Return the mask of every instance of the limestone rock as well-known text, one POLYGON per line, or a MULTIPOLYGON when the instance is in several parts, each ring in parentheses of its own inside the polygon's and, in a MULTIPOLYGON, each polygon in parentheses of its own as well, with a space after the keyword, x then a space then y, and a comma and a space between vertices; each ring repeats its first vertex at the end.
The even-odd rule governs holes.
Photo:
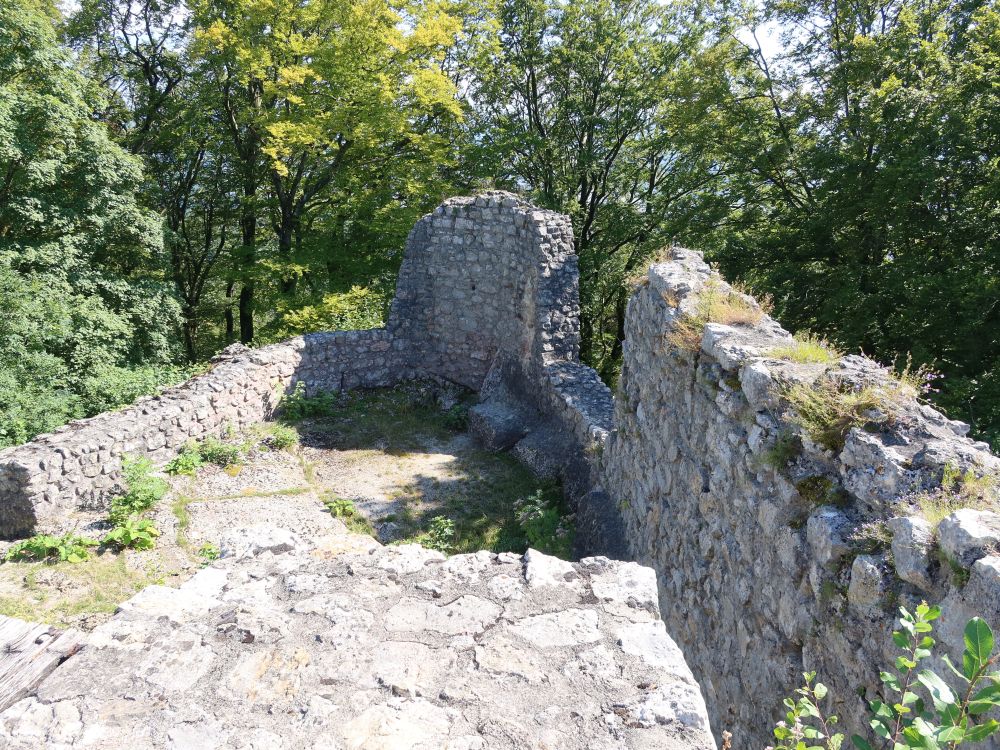
POLYGON ((511 448, 529 432, 530 427, 521 412, 498 400, 493 400, 474 405, 469 411, 469 431, 486 450, 502 451, 511 448))
POLYGON ((903 580, 925 590, 930 590, 933 586, 930 570, 931 559, 930 552, 933 542, 933 528, 926 520, 913 516, 902 516, 890 519, 888 523, 893 535, 892 542, 893 559, 897 575, 903 580))
POLYGON ((844 536, 849 527, 848 519, 841 512, 830 506, 822 506, 813 512, 809 517, 807 523, 807 537, 815 559, 821 565, 825 566, 835 562, 850 551, 850 547, 845 540, 844 536))
POLYGON ((596 557, 575 565, 533 552, 525 557, 485 552, 448 558, 416 547, 350 550, 327 560, 298 545, 274 555, 275 534, 258 529, 234 535, 237 549, 263 549, 259 554, 231 554, 176 588, 147 587, 95 632, 88 646, 43 679, 36 693, 0 712, 0 747, 10 750, 109 748, 268 750, 303 747, 450 750, 520 750, 525 747, 714 749, 702 694, 679 649, 650 609, 655 598, 655 578, 649 569, 596 557))
POLYGON ((966 568, 971 567, 974 562, 1000 546, 1000 515, 986 511, 979 511, 965 508, 956 511, 941 521, 938 527, 939 542, 943 552, 949 559, 966 568))
POLYGON ((847 596, 851 607, 860 613, 871 614, 880 604, 884 596, 884 577, 880 566, 881 562, 880 558, 868 555, 858 555, 852 564, 850 583, 847 596))

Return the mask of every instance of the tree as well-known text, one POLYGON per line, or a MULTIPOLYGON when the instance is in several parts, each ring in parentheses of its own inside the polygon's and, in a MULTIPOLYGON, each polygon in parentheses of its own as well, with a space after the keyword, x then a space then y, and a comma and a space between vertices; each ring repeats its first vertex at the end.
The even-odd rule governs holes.
POLYGON ((611 380, 620 359, 627 291, 624 280, 676 231, 674 207, 699 183, 697 153, 679 153, 671 144, 680 122, 677 104, 678 75, 700 42, 701 24, 694 6, 648 3, 635 0, 588 0, 568 4, 551 0, 500 0, 497 9, 498 36, 485 36, 472 52, 472 127, 483 172, 499 184, 527 188, 539 204, 572 215, 577 253, 580 257, 583 316, 583 357, 611 380))
POLYGON ((841 344, 899 364, 911 353, 915 364, 929 364, 945 372, 937 402, 993 440, 1000 436, 1000 298, 997 283, 1000 254, 1000 186, 997 181, 998 94, 992 80, 1000 50, 1000 27, 995 6, 973 7, 941 1, 843 4, 824 0, 766 4, 763 17, 752 12, 728 21, 709 64, 698 69, 702 126, 687 143, 711 154, 721 176, 705 212, 718 221, 688 236, 712 250, 723 271, 775 296, 777 315, 793 329, 811 328, 841 344), (766 57, 753 30, 767 20, 788 30, 782 51, 766 57))
POLYGON ((58 45, 50 16, 26 0, 0 5, 0 297, 3 307, 0 347, 0 444, 17 442, 121 398, 133 399, 147 384, 148 368, 164 367, 174 354, 171 331, 177 320, 178 306, 162 276, 161 232, 156 218, 138 204, 136 193, 142 179, 141 164, 111 141, 105 126, 90 117, 99 104, 95 92, 58 45), (101 398, 87 398, 103 391, 101 398))
POLYGON ((439 64, 460 28, 460 22, 435 3, 394 5, 383 0, 282 2, 200 0, 192 5, 197 31, 195 53, 215 91, 219 119, 226 124, 241 183, 242 266, 240 308, 241 339, 254 339, 253 306, 256 285, 270 282, 258 276, 262 261, 269 277, 279 276, 277 291, 287 296, 295 292, 298 278, 309 270, 303 239, 304 230, 318 218, 314 213, 334 207, 334 195, 349 202, 353 187, 380 180, 404 189, 392 197, 395 204, 415 199, 424 206, 427 164, 434 170, 447 156, 448 140, 438 132, 460 116, 452 85, 439 64), (274 258, 259 246, 258 224, 268 215, 274 235, 274 258))

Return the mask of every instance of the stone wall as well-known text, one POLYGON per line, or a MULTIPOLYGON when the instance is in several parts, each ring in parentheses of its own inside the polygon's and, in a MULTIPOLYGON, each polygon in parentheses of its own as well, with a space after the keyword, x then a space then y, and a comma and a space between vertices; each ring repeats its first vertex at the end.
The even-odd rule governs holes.
POLYGON ((60 519, 76 510, 102 506, 119 482, 123 455, 147 456, 156 462, 168 462, 186 441, 221 434, 230 427, 240 429, 269 417, 283 394, 302 380, 311 391, 394 384, 403 370, 400 353, 386 329, 311 334, 252 351, 236 345, 217 357, 208 372, 156 397, 144 398, 131 407, 74 422, 26 444, 0 451, 0 532, 10 539, 57 527, 60 519))
MULTIPOLYGON (((710 272, 697 253, 676 250, 671 262, 654 266, 628 307, 623 371, 615 404, 615 428, 603 453, 602 487, 619 509, 631 558, 657 569, 665 621, 703 688, 716 732, 732 730, 735 747, 764 746, 780 713, 782 697, 800 684, 802 671, 816 670, 840 702, 834 707, 850 729, 858 730, 864 706, 856 690, 878 686, 878 669, 892 666, 896 652, 890 637, 899 604, 911 607, 923 600, 944 605, 938 636, 961 656, 961 627, 975 613, 1000 627, 1000 516, 962 510, 943 521, 937 532, 919 516, 917 496, 939 486, 946 466, 978 475, 1000 472, 1000 463, 983 444, 964 438, 968 428, 909 398, 882 414, 872 412, 866 429, 851 429, 841 450, 828 450, 812 441, 791 419, 783 389, 829 377, 846 385, 886 383, 886 372, 869 360, 852 356, 827 364, 795 364, 773 355, 792 338, 766 315, 753 326, 706 325, 699 345, 687 351, 672 336, 682 315, 693 315, 710 272)), ((727 295, 730 287, 714 280, 712 294, 727 295)))
MULTIPOLYGON (((581 416, 588 409, 580 396, 597 391, 605 408, 598 421, 605 432, 610 425, 610 396, 594 373, 578 364, 579 342, 578 274, 569 217, 537 209, 506 192, 450 200, 415 224, 408 241, 386 329, 311 334, 249 352, 238 347, 217 359, 208 373, 126 409, 81 420, 18 447, 0 451, 0 536, 15 538, 60 527, 58 522, 76 510, 102 506, 117 489, 123 454, 147 456, 156 462, 166 462, 189 440, 220 434, 229 427, 239 429, 270 417, 281 397, 300 381, 309 392, 392 385, 416 377, 438 377, 478 390, 490 371, 496 383, 516 390, 533 409, 551 409, 571 440, 589 440, 591 419, 581 416)), ((523 452, 549 444, 538 430, 523 452)), ((578 453, 566 447, 559 458, 560 466, 578 453)))
MULTIPOLYGON (((913 498, 940 485, 944 472, 998 473, 1000 460, 964 436, 967 428, 908 398, 888 413, 869 413, 874 430, 851 429, 841 450, 826 450, 796 428, 782 394, 787 385, 824 379, 857 386, 885 381, 887 374, 867 359, 851 356, 830 364, 794 364, 773 355, 792 338, 765 314, 752 326, 705 325, 701 340, 686 349, 671 342, 679 320, 692 313, 711 272, 696 253, 677 250, 669 262, 654 266, 628 306, 621 387, 615 400, 594 371, 579 362, 578 278, 569 218, 536 209, 505 192, 450 200, 416 224, 409 239, 386 329, 316 334, 222 358, 203 376, 122 411, 81 421, 0 454, 0 532, 22 536, 84 506, 103 503, 118 479, 122 454, 141 454, 165 462, 187 441, 265 419, 297 381, 311 391, 389 385, 413 377, 439 377, 480 391, 480 402, 470 413, 470 428, 488 448, 509 449, 542 476, 560 477, 577 510, 578 552, 638 560, 657 569, 663 618, 703 688, 716 731, 734 731, 737 747, 765 746, 783 696, 796 686, 802 671, 816 669, 841 701, 836 710, 854 727, 863 711, 855 689, 877 684, 877 667, 892 663, 891 632, 896 606, 925 599, 945 605, 939 633, 954 647, 966 618, 978 613, 1000 626, 1000 517, 971 509, 952 513, 936 530, 919 517, 913 498), (870 532, 865 543, 855 538, 858 528, 870 532)), ((714 280, 713 294, 730 294, 724 282, 714 280)))

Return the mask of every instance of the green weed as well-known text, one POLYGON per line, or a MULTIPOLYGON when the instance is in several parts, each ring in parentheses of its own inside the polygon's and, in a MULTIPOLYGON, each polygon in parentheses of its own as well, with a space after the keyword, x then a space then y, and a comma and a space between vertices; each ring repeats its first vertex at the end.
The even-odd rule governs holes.
POLYGON ((155 539, 161 534, 150 520, 131 517, 124 520, 120 525, 116 525, 102 540, 103 545, 121 550, 126 549, 146 550, 155 547, 155 539))
POLYGON ((90 558, 90 548, 99 546, 96 540, 68 533, 59 537, 48 535, 36 535, 28 539, 21 541, 9 548, 4 558, 6 562, 17 561, 37 561, 49 559, 56 559, 61 562, 78 563, 90 558))
POLYGON ((132 516, 141 514, 152 508, 166 493, 169 489, 167 482, 161 478, 152 476, 153 465, 149 459, 124 457, 123 462, 123 474, 127 487, 124 493, 111 499, 109 521, 116 526, 120 525, 132 516))

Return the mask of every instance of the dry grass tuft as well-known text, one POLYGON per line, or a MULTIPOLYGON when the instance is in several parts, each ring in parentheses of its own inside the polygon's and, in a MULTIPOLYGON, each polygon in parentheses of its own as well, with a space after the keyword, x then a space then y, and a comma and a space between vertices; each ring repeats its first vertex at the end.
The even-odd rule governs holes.
MULTIPOLYGON (((713 277, 709 279, 697 293, 694 313, 683 313, 674 323, 671 330, 667 335, 668 342, 676 348, 688 351, 696 351, 700 345, 704 327, 708 323, 718 323, 726 325, 754 325, 760 322, 765 314, 764 308, 750 297, 737 289, 724 289, 719 280, 713 277)), ((679 307, 679 301, 664 298, 673 307, 679 307)))
POLYGON ((809 332, 795 334, 793 344, 774 348, 769 352, 770 356, 780 359, 802 364, 813 363, 829 364, 840 359, 843 354, 827 341, 809 332))
POLYGON ((792 422, 800 426, 813 441, 831 450, 838 451, 842 449, 850 429, 870 424, 883 425, 889 423, 899 411, 904 402, 913 396, 911 389, 905 384, 893 379, 887 379, 883 382, 854 388, 841 386, 829 379, 823 379, 811 384, 795 383, 786 388, 783 394, 795 411, 790 418, 792 422))

